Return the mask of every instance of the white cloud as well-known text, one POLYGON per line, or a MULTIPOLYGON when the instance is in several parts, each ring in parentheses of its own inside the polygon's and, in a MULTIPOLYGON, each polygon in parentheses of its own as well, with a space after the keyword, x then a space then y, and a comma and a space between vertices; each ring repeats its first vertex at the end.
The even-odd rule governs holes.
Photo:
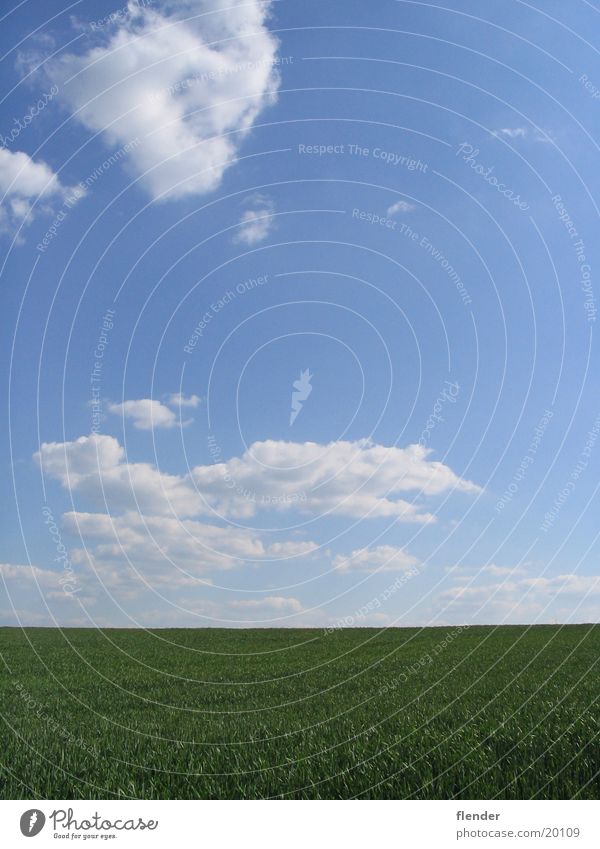
POLYGON ((151 430, 159 428, 171 428, 178 424, 178 419, 173 411, 156 400, 152 399, 142 399, 125 401, 121 403, 110 403, 108 407, 109 411, 131 421, 136 429, 143 430, 151 430))
POLYGON ((497 137, 504 137, 512 140, 521 139, 527 139, 539 143, 552 143, 554 139, 551 131, 537 130, 533 131, 526 127, 507 127, 496 130, 492 133, 497 137))
POLYGON ((65 443, 43 443, 35 457, 47 473, 73 492, 78 491, 113 511, 139 509, 142 513, 191 517, 216 511, 225 518, 254 516, 261 508, 284 512, 293 508, 314 516, 330 513, 358 518, 395 517, 403 521, 426 522, 435 518, 419 502, 400 499, 399 493, 413 493, 413 497, 435 496, 453 490, 472 494, 480 491, 477 485, 456 475, 447 465, 427 459, 432 451, 416 444, 403 449, 378 445, 367 440, 333 442, 328 444, 298 443, 271 440, 253 443, 243 455, 224 462, 194 467, 186 476, 168 474, 147 463, 128 463, 123 449, 115 438, 107 435, 92 435, 65 443))
POLYGON ((515 601, 532 588, 537 596, 549 596, 577 593, 600 593, 600 577, 568 573, 549 577, 528 575, 534 564, 531 562, 522 566, 499 566, 492 564, 481 568, 478 572, 472 574, 458 573, 448 570, 453 582, 472 582, 467 587, 454 586, 444 591, 442 597, 450 600, 483 599, 493 594, 499 597, 510 597, 515 601), (509 579, 493 583, 485 583, 487 575, 499 578, 509 579))
POLYGON ((312 515, 331 513, 359 518, 396 517, 404 521, 426 522, 435 518, 415 500, 411 502, 398 497, 399 493, 412 493, 416 496, 435 496, 453 489, 469 493, 479 492, 479 487, 455 474, 447 465, 427 459, 432 451, 416 444, 403 449, 378 445, 366 440, 333 442, 328 444, 302 443, 269 440, 252 444, 243 456, 226 462, 192 468, 192 479, 217 511, 224 514, 247 516, 255 514, 258 505, 268 500, 276 510, 285 511, 293 507, 312 515), (237 493, 253 493, 256 497, 252 500, 237 493))
POLYGON ((400 200, 390 206, 387 210, 387 215, 393 215, 399 213, 405 213, 414 210, 415 206, 404 200, 400 200))
MULTIPOLYGON (((58 177, 48 165, 41 161, 36 162, 24 152, 18 151, 13 152, 0 147, 0 231, 11 232, 17 229, 31 211, 35 201, 38 200, 37 211, 49 213, 52 200, 65 198, 73 190, 62 185, 58 177)), ((32 214, 26 222, 31 223, 32 214)), ((79 197, 83 194, 80 190, 79 197)))
POLYGON ((511 139, 522 138, 526 137, 528 133, 527 128, 523 127, 517 127, 515 128, 502 128, 496 131, 495 130, 495 134, 505 136, 511 139))
POLYGON ((194 394, 188 397, 181 393, 173 393, 168 396, 167 404, 176 408, 197 408, 201 402, 201 398, 194 394))
POLYGON ((600 576, 591 575, 591 576, 572 574, 564 574, 548 578, 542 577, 527 578, 522 580, 522 584, 527 587, 534 589, 536 593, 540 592, 549 596, 577 594, 593 594, 595 595, 600 593, 600 576))
POLYGON ((0 589, 0 600, 6 604, 9 598, 16 607, 16 612, 0 605, 0 624, 87 626, 93 623, 101 627, 167 626, 192 627, 207 623, 224 627, 239 627, 252 625, 289 625, 289 618, 305 613, 302 603, 295 597, 267 594, 263 596, 230 600, 231 591, 221 595, 216 591, 213 598, 206 598, 206 587, 214 587, 209 578, 190 575, 166 562, 145 564, 142 556, 132 562, 133 568, 123 559, 111 561, 102 555, 78 549, 71 553, 79 592, 71 596, 61 584, 62 570, 52 571, 26 565, 0 564, 0 588, 4 577, 10 594, 4 598, 0 589))
POLYGON ((438 598, 450 609, 458 611, 463 621, 479 621, 483 622, 502 621, 522 622, 529 621, 548 621, 556 617, 557 611, 556 603, 561 602, 567 606, 562 608, 561 621, 567 621, 573 618, 581 622, 580 608, 587 597, 597 597, 600 592, 600 576, 567 573, 550 577, 519 577, 496 583, 482 583, 475 579, 469 586, 456 585, 442 592, 438 598))
POLYGON ((265 240, 271 231, 274 222, 275 204, 271 199, 261 194, 252 195, 247 201, 248 208, 242 213, 234 241, 250 246, 257 244, 265 240))
MULTIPOLYGON (((193 577, 204 576, 207 572, 227 570, 248 562, 263 563, 307 556, 316 551, 318 546, 313 542, 299 540, 270 543, 264 541, 258 531, 232 527, 222 527, 193 520, 179 520, 171 517, 142 515, 132 511, 119 516, 111 516, 104 513, 85 513, 72 511, 63 516, 65 532, 82 539, 98 568, 109 573, 126 559, 142 574, 151 574, 155 580, 162 575, 167 582, 182 582, 177 569, 183 570, 193 577)), ((81 551, 75 559, 82 559, 81 551)))
POLYGON ((0 564, 0 588, 5 582, 12 600, 19 599, 43 609, 44 603, 55 602, 71 606, 80 603, 86 606, 94 604, 96 600, 93 596, 83 594, 80 576, 75 573, 69 560, 67 570, 62 560, 63 565, 55 569, 47 569, 27 564, 12 564, 6 563, 0 564))
MULTIPOLYGON (((221 527, 193 520, 183 520, 162 516, 145 516, 132 511, 116 517, 101 513, 71 512, 63 516, 64 532, 80 541, 77 547, 70 551, 70 560, 77 582, 88 598, 100 593, 100 585, 118 603, 145 609, 154 592, 175 602, 174 593, 186 591, 180 602, 186 610, 198 603, 205 604, 204 593, 213 583, 209 575, 247 566, 255 567, 297 559, 302 561, 319 549, 314 542, 298 540, 270 542, 271 535, 252 530, 232 527, 221 527)), ((219 606, 212 603, 205 610, 212 616, 219 616, 219 606)), ((168 601, 162 613, 168 612, 168 601)))
POLYGON ((298 599, 291 597, 268 596, 261 599, 238 600, 230 603, 230 607, 235 610, 250 611, 286 613, 297 613, 302 611, 303 607, 301 603, 298 599))
POLYGON ((20 564, 0 563, 0 575, 8 582, 15 581, 36 582, 45 587, 52 586, 59 586, 58 578, 62 576, 54 571, 43 569, 34 565, 26 564, 20 564))
POLYGON ((494 564, 491 564, 482 568, 481 572, 497 576, 516 576, 524 573, 525 569, 518 567, 506 567, 498 566, 494 564))
POLYGON ((516 577, 527 573, 529 567, 534 565, 532 561, 518 566, 499 566, 495 564, 491 564, 484 566, 477 570, 467 569, 465 567, 457 565, 446 566, 445 571, 451 575, 453 580, 458 581, 470 581, 482 575, 492 575, 498 577, 505 577, 509 576, 516 577))
MULTIPOLYGON (((87 618, 79 616, 74 616, 64 611, 48 613, 46 610, 42 611, 35 611, 21 607, 14 610, 10 609, 0 609, 0 622, 9 626, 28 627, 84 627, 89 626, 90 622, 87 618)), ((110 627, 114 623, 106 622, 101 627, 110 627)))
POLYGON ((355 549, 349 556, 343 555, 337 555, 333 562, 334 568, 344 572, 407 571, 419 565, 418 559, 401 548, 389 545, 381 545, 373 548, 355 549))
MULTIPOLYGON (((353 517, 390 516, 409 521, 426 522, 433 517, 419 506, 396 497, 404 491, 431 497, 454 488, 468 492, 478 492, 477 486, 460 478, 444 464, 428 460, 429 450, 416 446, 400 449, 375 445, 367 440, 320 444, 269 441, 253 443, 243 455, 222 463, 196 467, 185 475, 167 474, 149 463, 127 462, 125 451, 116 438, 100 433, 63 443, 43 443, 35 457, 47 475, 59 481, 74 499, 77 494, 100 505, 101 512, 87 512, 75 507, 63 517, 64 531, 82 542, 69 554, 85 596, 94 596, 95 570, 112 593, 122 600, 136 601, 147 587, 167 592, 181 586, 192 589, 206 583, 206 575, 248 565, 304 559, 318 554, 319 546, 311 540, 281 538, 281 533, 214 524, 213 508, 226 520, 239 516, 252 516, 261 510, 284 511, 294 508, 314 516, 327 512, 353 517), (208 522, 198 517, 213 516, 208 522)), ((333 564, 340 570, 408 570, 419 562, 400 548, 384 545, 369 549, 357 549, 348 557, 337 556, 333 564)))
POLYGON ((101 131, 108 145, 120 147, 136 138, 140 140, 128 162, 130 170, 141 178, 142 185, 155 198, 175 198, 206 193, 217 188, 224 173, 237 154, 240 143, 260 112, 275 100, 279 79, 275 68, 277 41, 266 27, 270 3, 252 0, 235 7, 225 0, 164 0, 144 8, 130 1, 127 15, 115 25, 88 34, 97 43, 83 55, 69 54, 51 63, 48 74, 60 87, 77 119, 93 132, 101 131))
MULTIPOLYGON (((205 600, 192 600, 187 596, 176 600, 174 608, 166 604, 154 609, 145 607, 143 611, 136 613, 135 618, 138 623, 147 627, 155 627, 158 621, 164 627, 196 627, 206 625, 231 628, 256 626, 277 627, 315 625, 309 612, 304 609, 300 601, 294 597, 268 596, 261 599, 243 599, 226 602, 213 602, 205 600)), ((131 622, 123 624, 131 626, 131 622)))
POLYGON ((127 510, 138 510, 143 513, 158 515, 176 515, 180 517, 198 515, 206 511, 206 504, 187 478, 160 472, 156 467, 148 463, 127 463, 124 450, 115 437, 93 434, 67 443, 44 443, 33 458, 42 465, 46 474, 56 479, 73 494, 78 492, 102 506, 107 505, 111 512, 127 510))

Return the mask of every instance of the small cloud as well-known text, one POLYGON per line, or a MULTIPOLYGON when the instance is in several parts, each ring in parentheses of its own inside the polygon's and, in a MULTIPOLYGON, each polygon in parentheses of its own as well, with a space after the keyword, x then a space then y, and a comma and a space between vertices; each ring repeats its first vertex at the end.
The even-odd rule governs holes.
POLYGON ((135 428, 141 430, 151 430, 161 428, 173 428, 178 422, 175 413, 155 399, 141 399, 109 404, 108 408, 111 413, 121 415, 126 419, 131 420, 135 428))
MULTIPOLYGON (((48 165, 41 161, 36 162, 27 154, 21 151, 11 151, 0 147, 0 232, 14 233, 23 222, 30 223, 36 213, 33 208, 37 200, 37 212, 48 213, 52 211, 50 202, 57 199, 63 200, 71 194, 74 190, 62 185, 58 177, 48 165)), ((79 190, 73 199, 77 200, 83 193, 79 190)))
POLYGON ((181 393, 173 393, 168 396, 166 403, 170 406, 177 408, 197 408, 201 402, 201 398, 194 394, 188 397, 187 397, 181 393))
POLYGON ((333 564, 334 568, 344 572, 356 571, 365 572, 388 571, 406 571, 419 565, 418 559, 401 548, 389 545, 383 545, 372 548, 355 549, 349 556, 337 555, 334 559, 333 564))
POLYGON ((554 136, 549 130, 538 130, 532 131, 525 127, 515 127, 513 128, 507 127, 495 130, 492 134, 498 138, 504 137, 513 140, 526 138, 534 142, 541 143, 554 143, 554 136))
POLYGON ((248 208, 243 212, 239 222, 238 230, 234 238, 234 242, 241 243, 251 246, 259 243, 265 240, 271 231, 274 223, 275 203, 268 197, 261 194, 256 194, 245 200, 248 208))
POLYGON ((415 209, 415 206, 403 200, 399 200, 390 206, 387 210, 387 215, 392 215, 400 213, 406 213, 411 211, 415 209))
POLYGON ((22 564, 0 563, 0 574, 5 580, 14 581, 34 581, 44 586, 52 586, 57 584, 60 574, 52 571, 43 569, 37 566, 30 564, 22 564))
POLYGON ((528 134, 527 128, 521 127, 517 127, 515 128, 502 128, 494 132, 494 135, 499 136, 503 136, 507 137, 511 139, 521 138, 525 138, 528 134))
POLYGON ((240 600, 231 602, 230 607, 236 610, 244 610, 262 612, 291 613, 301 612, 304 608, 298 598, 288 597, 270 596, 260 599, 240 600))
POLYGON ((481 572, 497 576, 502 576, 519 575, 525 572, 524 568, 507 566, 507 567, 498 566, 494 564, 491 564, 482 568, 481 572))

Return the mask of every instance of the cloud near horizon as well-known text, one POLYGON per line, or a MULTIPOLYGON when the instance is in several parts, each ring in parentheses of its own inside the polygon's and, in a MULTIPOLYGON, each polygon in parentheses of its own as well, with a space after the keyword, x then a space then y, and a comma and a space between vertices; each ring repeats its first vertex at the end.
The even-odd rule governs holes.
POLYGON ((114 597, 124 601, 137 599, 140 592, 172 592, 176 587, 191 589, 207 582, 207 576, 250 564, 285 563, 319 556, 340 572, 406 571, 420 562, 403 549, 387 545, 356 549, 349 555, 334 554, 302 533, 270 531, 239 527, 231 523, 238 517, 252 517, 263 509, 279 514, 293 510, 317 518, 327 512, 352 518, 389 517, 422 524, 435 518, 419 504, 398 497, 399 493, 410 492, 422 498, 457 490, 468 493, 480 492, 478 486, 457 476, 447 465, 427 459, 430 451, 417 445, 402 449, 377 445, 368 440, 334 442, 324 445, 269 440, 253 443, 243 455, 218 464, 196 466, 186 475, 164 473, 151 463, 128 463, 125 450, 113 436, 95 434, 64 443, 43 443, 34 457, 47 476, 60 482, 74 500, 75 496, 100 507, 100 512, 89 511, 87 504, 75 507, 63 516, 63 531, 80 542, 69 554, 86 584, 97 586, 98 577, 114 597))
POLYGON ((568 573, 547 577, 543 575, 524 574, 525 567, 507 568, 492 566, 481 569, 479 573, 471 575, 460 574, 453 580, 457 583, 440 593, 439 600, 447 612, 456 617, 474 622, 521 623, 525 621, 536 622, 547 622, 558 616, 562 618, 566 616, 566 621, 582 621, 581 612, 589 612, 590 608, 585 606, 588 601, 595 600, 600 592, 600 576, 568 573), (568 599, 579 598, 578 606, 561 607, 568 599), (486 574, 497 577, 505 575, 505 580, 493 582, 485 579, 486 574))

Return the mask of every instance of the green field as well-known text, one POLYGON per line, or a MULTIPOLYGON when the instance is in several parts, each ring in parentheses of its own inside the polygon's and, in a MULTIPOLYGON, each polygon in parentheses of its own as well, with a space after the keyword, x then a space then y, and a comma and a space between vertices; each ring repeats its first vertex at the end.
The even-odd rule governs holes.
POLYGON ((599 705, 600 626, 489 627, 370 630, 159 630, 155 631, 103 630, 0 629, 0 694, 2 709, 0 795, 4 798, 352 798, 598 798, 600 788, 599 705))

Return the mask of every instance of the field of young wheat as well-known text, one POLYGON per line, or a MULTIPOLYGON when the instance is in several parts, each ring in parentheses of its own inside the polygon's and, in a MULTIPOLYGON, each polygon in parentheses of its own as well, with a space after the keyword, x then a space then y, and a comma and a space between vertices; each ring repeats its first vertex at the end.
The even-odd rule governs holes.
POLYGON ((600 626, 489 627, 369 630, 103 630, 0 629, 0 696, 2 711, 0 794, 1 798, 384 798, 598 798, 600 789, 599 701, 600 626))

